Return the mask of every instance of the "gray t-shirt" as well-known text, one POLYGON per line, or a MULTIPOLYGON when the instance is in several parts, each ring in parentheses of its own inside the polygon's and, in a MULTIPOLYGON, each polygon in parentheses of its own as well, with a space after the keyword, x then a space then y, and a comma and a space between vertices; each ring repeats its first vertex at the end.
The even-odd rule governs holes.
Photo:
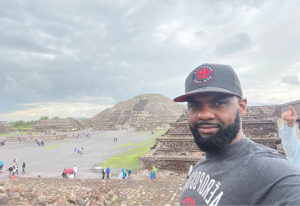
POLYGON ((246 138, 244 138, 226 148, 218 155, 207 154, 207 156, 198 162, 194 168, 187 182, 180 199, 180 205, 190 206, 197 205, 289 205, 300 205, 300 169, 289 162, 275 150, 256 143, 246 138))

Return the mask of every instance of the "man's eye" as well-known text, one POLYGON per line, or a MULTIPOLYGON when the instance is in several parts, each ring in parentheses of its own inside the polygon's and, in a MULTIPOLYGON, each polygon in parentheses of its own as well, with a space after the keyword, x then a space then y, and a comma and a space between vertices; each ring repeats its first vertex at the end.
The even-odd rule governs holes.
POLYGON ((215 102, 215 106, 220 106, 225 104, 225 102, 219 101, 217 102, 215 102))
POLYGON ((199 106, 194 104, 189 104, 189 108, 197 108, 199 106))

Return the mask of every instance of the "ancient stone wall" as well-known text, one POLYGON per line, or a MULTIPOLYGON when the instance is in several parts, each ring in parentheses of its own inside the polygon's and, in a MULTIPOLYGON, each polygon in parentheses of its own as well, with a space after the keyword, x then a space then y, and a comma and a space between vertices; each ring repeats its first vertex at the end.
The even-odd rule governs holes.
POLYGON ((274 105, 272 106, 249 106, 247 107, 247 111, 244 117, 243 116, 243 120, 253 121, 270 120, 277 120, 278 117, 280 117, 280 111, 278 106, 274 105))
MULTIPOLYGON (((187 110, 179 118, 176 122, 170 124, 170 128, 164 136, 156 139, 155 147, 146 155, 139 158, 139 170, 150 169, 152 164, 161 169, 169 169, 182 173, 182 172, 186 173, 190 165, 193 165, 204 156, 204 152, 200 152, 194 141, 187 122, 188 115, 187 110)), ((279 139, 278 128, 279 107, 275 106, 255 106, 253 107, 248 107, 247 114, 242 120, 242 124, 243 130, 246 136, 256 142, 278 150, 279 152, 283 152, 282 148, 280 145, 281 140, 279 139)))
POLYGON ((163 156, 165 155, 157 156, 148 156, 146 155, 139 158, 139 171, 148 170, 152 168, 152 165, 154 165, 161 170, 167 170, 174 171, 180 173, 186 173, 191 165, 195 165, 199 160, 202 157, 188 156, 177 156, 179 157, 173 156, 163 156))
POLYGON ((16 131, 11 125, 4 121, 0 121, 0 134, 5 134, 9 133, 16 132, 16 131))
POLYGON ((84 125, 81 121, 74 119, 52 119, 50 120, 40 120, 37 124, 32 127, 32 131, 35 132, 41 132, 58 131, 63 132, 72 131, 76 131, 84 129, 84 125))
MULTIPOLYGON (((194 142, 194 140, 188 126, 187 121, 184 120, 184 122, 175 122, 170 124, 170 127, 166 134, 161 137, 157 138, 154 148, 147 154, 139 158, 139 171, 150 169, 151 165, 155 165, 159 169, 175 171, 179 173, 186 173, 191 165, 195 165, 201 158, 205 154, 200 151, 194 142)), ((182 116, 179 118, 184 119, 182 116)))
POLYGON ((185 153, 198 152, 199 150, 195 143, 194 142, 194 138, 190 136, 185 138, 171 136, 171 137, 166 136, 168 137, 161 137, 156 139, 156 150, 154 154, 168 153, 185 153))
POLYGON ((7 137, 4 138, 9 142, 34 142, 37 140, 43 140, 44 142, 47 141, 61 140, 65 139, 74 138, 74 136, 70 133, 61 133, 59 134, 54 135, 50 134, 46 135, 42 134, 38 135, 39 134, 29 135, 15 135, 7 137))

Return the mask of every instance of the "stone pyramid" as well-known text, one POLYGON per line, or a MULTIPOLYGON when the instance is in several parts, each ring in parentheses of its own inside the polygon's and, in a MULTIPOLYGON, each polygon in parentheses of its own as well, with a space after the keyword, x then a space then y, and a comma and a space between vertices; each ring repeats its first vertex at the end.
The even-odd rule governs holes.
POLYGON ((85 121, 86 125, 91 128, 101 130, 131 129, 138 130, 145 130, 164 129, 169 127, 169 123, 173 122, 184 112, 185 106, 174 102, 170 99, 160 94, 143 94, 135 97, 126 101, 121 102, 112 107, 105 110, 93 117, 85 121))

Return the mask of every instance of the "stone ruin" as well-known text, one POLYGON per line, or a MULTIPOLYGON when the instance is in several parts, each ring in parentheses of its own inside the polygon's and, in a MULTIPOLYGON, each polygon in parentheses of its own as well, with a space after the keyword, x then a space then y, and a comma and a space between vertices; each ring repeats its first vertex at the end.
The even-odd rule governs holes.
POLYGON ((84 129, 85 127, 82 121, 71 118, 66 118, 68 119, 54 119, 40 120, 37 124, 33 126, 31 131, 34 132, 49 132, 54 131, 65 132, 76 131, 84 129))
POLYGON ((279 107, 275 105, 276 106, 249 106, 245 115, 242 120, 242 125, 245 136, 246 136, 256 142, 267 146, 277 150, 282 153, 281 146, 280 147, 281 140, 279 136, 278 120, 280 115, 279 107))
POLYGON ((87 126, 93 129, 100 130, 112 130, 125 129, 142 130, 146 130, 165 129, 169 127, 169 123, 173 122, 184 112, 185 106, 174 102, 170 99, 160 94, 144 94, 135 97, 127 101, 121 102, 112 107, 105 110, 92 118, 86 120, 85 122, 87 126))
POLYGON ((14 132, 16 132, 16 129, 15 129, 9 124, 5 121, 0 121, 0 134, 6 134, 14 132))
POLYGON ((152 165, 154 165, 161 170, 168 170, 180 172, 184 172, 188 171, 190 165, 195 165, 204 154, 204 153, 200 151, 194 142, 193 138, 188 126, 187 121, 187 112, 185 112, 178 120, 177 122, 170 123, 170 127, 166 134, 160 137, 156 138, 155 145, 151 148, 150 152, 144 155, 139 158, 138 169, 140 171, 152 169, 152 165))
MULTIPOLYGON (((190 165, 195 165, 205 154, 199 150, 194 142, 193 137, 189 129, 187 121, 187 110, 177 121, 170 124, 170 128, 165 135, 156 139, 156 143, 147 154, 139 158, 139 165, 138 167, 139 171, 148 170, 154 165, 158 168, 164 170, 171 170, 180 173, 186 173, 188 170, 190 165)), ((288 105, 293 105, 299 116, 300 112, 300 100, 293 103, 295 104, 288 103, 283 105, 263 106, 248 106, 246 115, 242 118, 242 125, 244 133, 247 137, 258 143, 262 144, 277 150, 281 153, 285 154, 281 144, 281 140, 279 136, 279 121, 281 112, 285 110, 288 105)))

